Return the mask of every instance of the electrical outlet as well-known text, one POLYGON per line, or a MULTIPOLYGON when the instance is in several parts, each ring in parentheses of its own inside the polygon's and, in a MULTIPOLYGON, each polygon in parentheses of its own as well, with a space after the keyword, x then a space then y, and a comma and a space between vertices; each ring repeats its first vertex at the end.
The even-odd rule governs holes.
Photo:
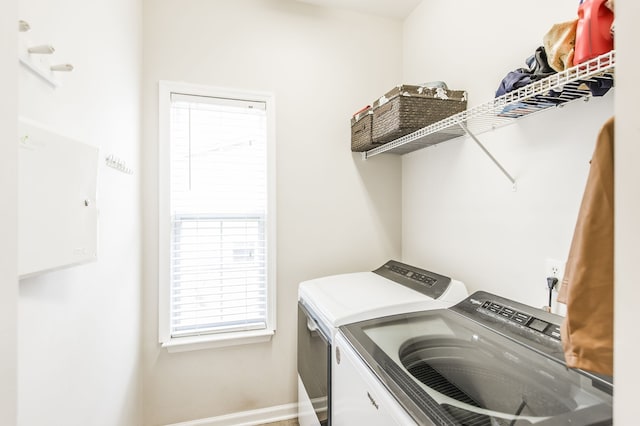
POLYGON ((553 295, 549 293, 547 278, 552 277, 556 278, 557 282, 553 290, 553 294, 559 292, 564 274, 565 262, 554 259, 548 258, 545 261, 545 275, 541 281, 541 285, 544 285, 545 293, 549 300, 548 302, 550 311, 557 314, 562 314, 562 310, 563 308, 561 303, 556 303, 553 295))
POLYGON ((546 278, 550 277, 554 277, 558 279, 558 283, 555 289, 559 289, 561 280, 562 280, 564 274, 565 262, 561 261, 555 259, 547 258, 545 262, 545 276, 543 282, 546 287, 547 283, 546 278))

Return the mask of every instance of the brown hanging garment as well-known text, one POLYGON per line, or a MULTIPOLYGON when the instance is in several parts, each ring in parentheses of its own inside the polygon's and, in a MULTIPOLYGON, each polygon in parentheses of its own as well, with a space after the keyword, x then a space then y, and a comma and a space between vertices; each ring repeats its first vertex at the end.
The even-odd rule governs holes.
POLYGON ((609 376, 613 376, 613 271, 614 181, 614 119, 610 118, 600 131, 592 159, 586 186, 579 212, 558 300, 567 304, 567 314, 561 328, 561 333, 567 367, 584 369, 609 376))

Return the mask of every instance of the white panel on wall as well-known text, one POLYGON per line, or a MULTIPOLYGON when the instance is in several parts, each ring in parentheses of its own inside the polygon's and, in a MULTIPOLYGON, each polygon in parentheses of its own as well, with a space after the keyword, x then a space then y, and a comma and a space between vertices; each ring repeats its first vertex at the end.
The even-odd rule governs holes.
POLYGON ((20 148, 19 153, 19 227, 18 231, 19 247, 19 274, 21 278, 56 269, 96 260, 97 256, 97 219, 96 194, 98 155, 98 148, 79 142, 49 131, 27 119, 21 119, 19 123, 20 148))

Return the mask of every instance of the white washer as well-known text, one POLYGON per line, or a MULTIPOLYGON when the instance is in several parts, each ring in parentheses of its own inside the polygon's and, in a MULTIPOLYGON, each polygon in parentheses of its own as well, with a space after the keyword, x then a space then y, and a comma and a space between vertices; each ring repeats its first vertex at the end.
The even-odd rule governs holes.
POLYGON ((490 293, 479 291, 449 309, 428 310, 372 319, 342 326, 334 341, 332 415, 332 426, 345 426, 365 424, 369 426, 412 425, 475 425, 482 426, 515 425, 555 426, 562 425, 612 426, 613 379, 582 370, 566 368, 560 337, 561 317, 490 293))
POLYGON ((360 321, 403 313, 446 308, 466 298, 468 293, 463 283, 442 275, 395 261, 390 261, 374 271, 335 275, 307 281, 300 284, 298 295, 299 302, 298 325, 298 377, 299 425, 304 426, 331 425, 331 365, 333 354, 331 348, 332 342, 340 326, 360 321))
POLYGON ((339 332, 335 337, 333 344, 335 355, 332 360, 332 369, 334 376, 333 385, 336 390, 333 394, 332 415, 332 426, 336 425, 399 426, 405 426, 416 425, 415 421, 370 370, 343 335, 339 332))

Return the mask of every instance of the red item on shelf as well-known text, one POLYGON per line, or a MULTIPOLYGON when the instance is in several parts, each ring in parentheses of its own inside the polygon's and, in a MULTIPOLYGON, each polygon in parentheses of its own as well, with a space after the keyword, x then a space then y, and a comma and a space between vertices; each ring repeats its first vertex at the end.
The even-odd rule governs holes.
POLYGON ((613 49, 613 39, 611 33, 611 27, 614 17, 613 13, 605 4, 607 0, 584 0, 580 5, 578 9, 578 22, 576 31, 575 50, 573 61, 575 65, 582 63, 608 52, 613 49))

